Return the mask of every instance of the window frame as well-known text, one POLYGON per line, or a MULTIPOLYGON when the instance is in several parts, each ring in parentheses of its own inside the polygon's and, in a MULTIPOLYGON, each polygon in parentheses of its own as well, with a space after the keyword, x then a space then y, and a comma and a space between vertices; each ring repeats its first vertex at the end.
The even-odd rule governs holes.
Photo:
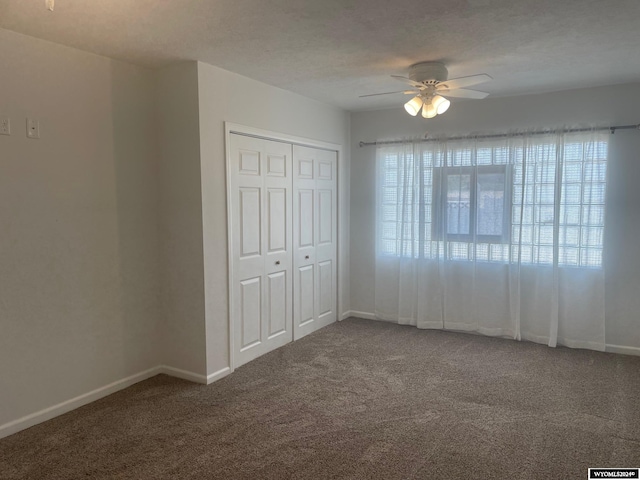
POLYGON ((432 239, 439 241, 450 241, 470 243, 503 244, 508 244, 511 240, 512 185, 513 181, 510 165, 506 165, 452 166, 433 167, 432 202, 432 239), (477 234, 477 226, 478 184, 477 186, 478 175, 496 173, 504 175, 504 202, 502 226, 502 235, 495 235, 477 234), (470 201, 469 234, 447 234, 447 225, 443 205, 446 201, 448 183, 447 178, 451 175, 470 175, 470 201))

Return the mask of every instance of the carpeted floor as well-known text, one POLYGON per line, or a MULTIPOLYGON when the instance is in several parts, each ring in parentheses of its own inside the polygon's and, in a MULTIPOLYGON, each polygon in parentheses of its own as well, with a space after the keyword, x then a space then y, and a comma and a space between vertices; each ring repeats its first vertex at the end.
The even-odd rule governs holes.
POLYGON ((71 479, 92 478, 125 479, 290 479, 584 479, 589 467, 640 467, 640 358, 561 348, 462 334, 421 330, 378 322, 352 319, 333 325, 245 365, 226 378, 206 387, 161 375, 45 423, 0 440, 0 479, 71 479))

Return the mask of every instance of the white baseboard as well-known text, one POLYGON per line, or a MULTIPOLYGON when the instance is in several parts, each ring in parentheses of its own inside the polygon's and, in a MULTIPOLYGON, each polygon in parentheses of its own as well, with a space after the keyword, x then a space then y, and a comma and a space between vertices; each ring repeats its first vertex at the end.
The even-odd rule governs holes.
POLYGON ((606 344, 605 351, 610 353, 614 353, 630 355, 640 356, 640 347, 633 347, 616 345, 606 344))
POLYGON ((31 414, 15 420, 0 426, 0 439, 63 414, 97 400, 161 373, 161 367, 155 367, 144 371, 114 382, 86 393, 31 414))
POLYGON ((380 320, 375 316, 376 315, 371 313, 352 310, 344 313, 344 318, 353 317, 371 320, 380 320))
POLYGON ((158 373, 163 373, 174 377, 179 378, 197 383, 208 385, 232 373, 231 367, 225 367, 209 375, 198 374, 193 372, 180 369, 164 365, 159 367, 161 371, 158 373))
POLYGON ((160 365, 109 384, 39 411, 12 421, 0 426, 0 439, 56 417, 129 387, 159 374, 163 374, 206 385, 213 383, 231 373, 229 366, 207 376, 165 365, 160 365))
POLYGON ((200 374, 164 365, 159 368, 162 370, 158 373, 164 373, 168 375, 197 383, 208 385, 232 373, 231 367, 225 367, 211 374, 207 375, 200 374))
POLYGON ((224 368, 219 370, 211 374, 206 377, 206 383, 207 385, 212 383, 232 373, 232 371, 230 367, 226 367, 224 368))
POLYGON ((199 374, 192 372, 165 365, 159 367, 159 373, 163 373, 170 376, 190 381, 196 383, 207 384, 207 375, 199 374))

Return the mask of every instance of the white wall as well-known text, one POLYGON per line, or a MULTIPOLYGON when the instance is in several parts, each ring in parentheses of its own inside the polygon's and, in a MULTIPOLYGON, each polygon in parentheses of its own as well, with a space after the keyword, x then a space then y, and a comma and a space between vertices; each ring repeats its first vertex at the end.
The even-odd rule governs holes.
MULTIPOLYGON (((228 291, 226 201, 226 184, 224 130, 224 121, 286 134, 343 145, 345 154, 340 160, 340 194, 344 200, 339 213, 340 230, 344 244, 348 248, 349 218, 349 117, 347 113, 334 107, 256 81, 210 65, 198 62, 198 87, 200 103, 200 128, 202 175, 202 202, 206 312, 207 370, 209 375, 222 371, 229 366, 228 291)), ((341 278, 343 302, 342 311, 349 310, 348 251, 344 248, 340 253, 340 262, 344 267, 341 278)))
POLYGON ((12 118, 12 136, 0 136, 0 428, 4 424, 157 365, 158 265, 156 135, 154 128, 154 83, 152 71, 0 29, 0 115, 12 118), (25 119, 28 115, 40 119, 41 139, 26 139, 25 119))
POLYGON ((160 156, 160 230, 162 279, 161 284, 161 330, 162 338, 161 351, 162 361, 165 365, 199 375, 206 375, 206 351, 205 330, 202 209, 200 181, 200 146, 198 84, 197 62, 185 62, 157 71, 157 103, 160 156))
MULTIPOLYGON (((636 124, 640 122, 640 83, 607 87, 559 92, 548 94, 454 102, 448 112, 431 120, 411 117, 402 109, 401 98, 396 109, 353 113, 351 117, 351 307, 353 311, 371 313, 374 309, 375 208, 375 147, 359 147, 358 142, 408 137, 423 136, 427 130, 433 134, 464 134, 474 132, 501 132, 516 128, 540 128, 589 124, 603 125, 636 124)), ((638 314, 640 306, 640 251, 637 246, 640 236, 640 131, 618 131, 611 137, 605 247, 606 277, 606 340, 608 344, 640 348, 640 325, 638 314)))

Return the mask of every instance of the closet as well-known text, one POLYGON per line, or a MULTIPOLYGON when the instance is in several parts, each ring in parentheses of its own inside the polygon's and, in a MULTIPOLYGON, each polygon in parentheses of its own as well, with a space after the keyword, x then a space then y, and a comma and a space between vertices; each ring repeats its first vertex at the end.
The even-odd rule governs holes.
POLYGON ((228 146, 228 188, 230 240, 230 306, 234 367, 241 365, 337 320, 337 152, 230 132, 228 146))

